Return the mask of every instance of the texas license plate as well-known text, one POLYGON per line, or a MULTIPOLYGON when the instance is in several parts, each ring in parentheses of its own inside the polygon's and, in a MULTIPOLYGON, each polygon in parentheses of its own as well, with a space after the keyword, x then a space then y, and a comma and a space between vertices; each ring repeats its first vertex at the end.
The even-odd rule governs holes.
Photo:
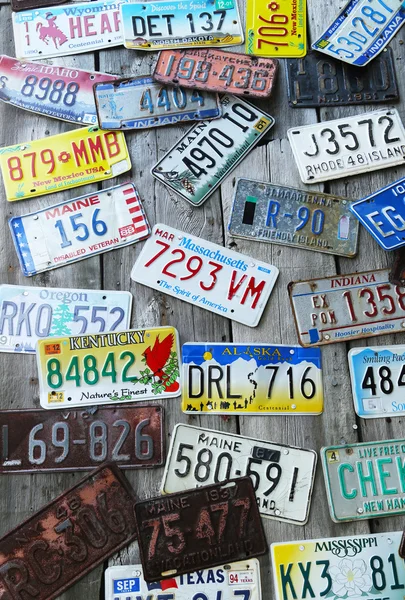
POLYGON ((304 346, 321 345, 354 339, 402 332, 405 327, 405 288, 389 284, 388 270, 383 269, 343 275, 336 275, 326 278, 289 283, 289 292, 300 344, 304 346))
POLYGON ((380 53, 405 22, 405 9, 402 0, 349 0, 331 24, 316 42, 312 44, 312 48, 350 64, 361 66, 368 64, 374 57, 380 53))
POLYGON ((196 90, 190 91, 182 88, 168 87, 158 83, 148 76, 140 76, 127 79, 122 79, 114 82, 96 83, 94 87, 94 95, 96 103, 99 125, 104 129, 140 129, 166 125, 181 122, 217 118, 221 115, 221 111, 217 95, 196 90))
POLYGON ((223 180, 244 158, 274 124, 274 119, 269 115, 243 100, 232 95, 221 95, 220 103, 224 110, 222 117, 214 121, 198 123, 187 132, 152 169, 151 174, 194 206, 201 205, 221 184, 223 180))
POLYGON ((41 338, 65 335, 76 335, 86 333, 106 332, 129 328, 132 300, 132 295, 128 292, 36 287, 2 284, 0 288, 0 352, 23 353, 34 353, 36 341, 41 338))
POLYGON ((112 4, 108 4, 102 0, 95 0, 90 3, 84 2, 25 11, 13 14, 13 25, 16 55, 20 59, 39 59, 63 56, 87 52, 93 52, 102 48, 121 45, 124 41, 121 30, 119 5, 128 0, 119 0, 112 4))
POLYGON ((265 554, 268 550, 261 519, 255 499, 253 486, 249 477, 243 477, 216 484, 165 496, 152 498, 135 503, 135 512, 139 547, 145 581, 151 582, 184 574, 238 560, 249 560, 253 557, 265 554), (177 545, 173 543, 173 535, 178 541, 177 545))
POLYGON ((243 43, 243 36, 237 0, 219 0, 207 2, 196 3, 192 0, 185 0, 169 3, 165 0, 159 0, 150 2, 131 2, 127 4, 121 4, 122 29, 125 47, 130 49, 147 50, 159 50, 171 48, 237 45, 243 43))
POLYGON ((144 246, 131 272, 132 280, 157 290, 162 293, 178 298, 197 306, 252 327, 257 326, 278 276, 278 268, 228 249, 208 241, 161 224, 156 224, 153 229, 151 238, 144 246))
POLYGON ((306 36, 306 0, 297 1, 293 0, 280 0, 269 2, 265 0, 248 0, 246 12, 246 42, 245 49, 246 53, 264 57, 300 57, 305 56, 307 47, 306 36))
POLYGON ((224 481, 239 476, 250 476, 255 490, 257 505, 262 516, 301 525, 307 522, 316 466, 317 456, 314 451, 250 438, 243 436, 186 425, 178 424, 173 432, 161 488, 162 493, 172 493, 224 481))
POLYGON ((150 329, 128 330, 119 332, 54 338, 39 340, 37 344, 37 361, 39 376, 41 406, 48 409, 108 404, 129 401, 142 401, 160 398, 171 398, 181 394, 180 385, 177 331, 172 327, 158 327, 150 329))
POLYGON ((290 107, 324 107, 369 104, 384 102, 391 102, 398 99, 399 95, 392 52, 388 46, 385 52, 378 56, 367 66, 362 69, 347 64, 338 59, 321 55, 316 52, 311 52, 301 59, 290 59, 285 62, 289 103, 290 107))
POLYGON ((0 411, 1 458, 0 473, 22 473, 89 470, 98 466, 107 460, 117 463, 121 468, 143 468, 161 466, 164 461, 164 422, 163 408, 159 406, 146 406, 120 405, 119 407, 99 408, 92 407, 88 410, 70 410, 54 411, 32 410, 26 409, 19 411, 14 410, 0 411))
POLYGON ((189 50, 165 50, 160 53, 153 75, 156 80, 166 83, 170 83, 187 87, 223 92, 229 92, 246 96, 267 97, 271 94, 278 66, 278 61, 270 59, 259 59, 255 57, 250 57, 243 54, 209 49, 189 50))
POLYGON ((358 224, 349 211, 350 202, 344 198, 316 192, 310 192, 276 184, 260 182, 248 179, 239 179, 236 185, 228 230, 232 236, 302 248, 338 255, 351 257, 355 255, 357 250, 358 224))
POLYGON ((376 111, 305 126, 288 130, 288 136, 301 179, 305 183, 312 183, 334 179, 403 164, 405 153, 405 130, 397 110, 393 109, 388 110, 384 109, 376 111))
POLYGON ((64 202, 31 213, 9 219, 10 230, 24 276, 28 276, 75 262, 106 251, 123 247, 148 237, 150 231, 149 224, 143 210, 140 199, 134 185, 127 183, 64 202))
POLYGON ((390 532, 361 535, 357 534, 343 537, 325 538, 272 544, 271 549, 276 600, 306 600, 309 588, 312 600, 323 600, 326 596, 332 598, 380 598, 386 600, 403 600, 403 587, 405 583, 405 563, 397 556, 402 532, 390 532))
POLYGON ((131 163, 124 134, 120 132, 108 131, 100 131, 98 127, 90 127, 68 131, 58 135, 0 149, 0 166, 5 187, 7 200, 12 201, 30 198, 110 179, 130 170, 131 163))

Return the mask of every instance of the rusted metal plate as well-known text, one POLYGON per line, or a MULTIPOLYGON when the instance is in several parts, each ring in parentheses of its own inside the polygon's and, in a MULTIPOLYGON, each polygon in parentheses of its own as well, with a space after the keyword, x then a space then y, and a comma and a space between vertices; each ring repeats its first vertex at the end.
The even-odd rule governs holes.
POLYGON ((65 4, 68 0, 11 0, 11 6, 12 10, 16 12, 28 9, 32 9, 45 7, 53 5, 65 4))
POLYGON ((136 535, 134 509, 135 493, 116 465, 105 464, 52 501, 31 517, 12 530, 0 540, 0 599, 5 600, 27 600, 31 598, 38 600, 51 600, 57 597, 100 563, 135 539, 136 535))
POLYGON ((236 560, 243 560, 265 554, 268 550, 252 482, 249 477, 241 477, 222 484, 216 484, 182 492, 153 498, 136 503, 135 508, 140 552, 145 580, 151 582, 219 565, 236 560))
POLYGON ((118 464, 122 468, 144 468, 158 466, 164 464, 164 408, 157 405, 135 406, 127 404, 108 408, 100 408, 90 407, 86 410, 66 410, 58 411, 34 410, 10 410, 0 411, 0 473, 17 473, 91 470, 107 460, 118 464))
POLYGON ((236 95, 241 95, 261 97, 267 97, 271 94, 278 66, 278 61, 273 59, 250 57, 243 54, 210 49, 188 50, 165 50, 160 53, 153 75, 154 79, 166 83, 170 83, 181 86, 221 92, 230 92, 236 95))

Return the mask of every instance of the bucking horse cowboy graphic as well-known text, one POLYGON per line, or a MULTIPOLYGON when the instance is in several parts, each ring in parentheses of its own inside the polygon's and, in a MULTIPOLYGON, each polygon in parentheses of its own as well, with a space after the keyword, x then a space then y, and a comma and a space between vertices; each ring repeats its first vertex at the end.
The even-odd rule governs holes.
POLYGON ((56 49, 69 40, 64 33, 58 27, 55 22, 57 18, 49 11, 45 16, 45 20, 47 21, 47 25, 41 23, 37 23, 36 30, 39 34, 39 39, 44 42, 48 45, 50 40, 52 40, 54 44, 56 49))

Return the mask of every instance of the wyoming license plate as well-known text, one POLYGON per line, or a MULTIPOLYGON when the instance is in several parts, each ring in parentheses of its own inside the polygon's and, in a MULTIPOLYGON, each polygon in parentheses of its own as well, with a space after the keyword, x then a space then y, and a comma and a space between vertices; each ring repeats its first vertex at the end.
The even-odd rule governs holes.
POLYGON ((314 451, 252 439, 234 434, 200 428, 181 424, 177 424, 172 437, 161 488, 163 493, 170 493, 198 487, 240 476, 250 476, 255 490, 257 505, 262 516, 301 525, 307 522, 315 472, 317 456, 314 451))
POLYGON ((127 401, 143 401, 151 399, 176 397, 180 394, 178 346, 177 331, 172 327, 159 327, 151 329, 129 330, 111 333, 53 338, 37 341, 37 361, 39 376, 41 406, 48 409, 117 403, 127 401))
POLYGON ((252 344, 227 344, 185 343, 182 350, 183 374, 183 387, 182 410, 187 413, 252 414, 319 414, 323 411, 323 391, 321 371, 321 352, 315 348, 309 350, 296 346, 252 344))
POLYGON ((129 183, 99 191, 87 196, 83 196, 27 214, 9 220, 11 233, 23 273, 28 276, 81 260, 90 256, 128 245, 143 239, 149 235, 150 229, 134 184, 129 183))
POLYGON ((394 166, 404 163, 405 149, 405 130, 397 110, 393 109, 388 110, 384 109, 369 113, 365 113, 288 130, 288 136, 301 178, 304 183, 312 183, 329 180, 394 166))
POLYGON ((152 169, 152 174, 183 198, 195 206, 201 205, 220 185, 225 177, 233 170, 274 124, 273 118, 245 101, 232 95, 222 95, 219 100, 224 110, 221 118, 214 121, 198 123, 187 132, 152 169))
POLYGON ((151 238, 144 246, 131 272, 131 278, 137 282, 157 290, 162 293, 178 298, 197 306, 252 327, 257 326, 278 276, 278 269, 270 264, 261 262, 208 241, 158 223, 153 229, 151 238))
POLYGON ((260 241, 304 248, 332 254, 351 257, 356 254, 357 246, 358 225, 353 218, 349 210, 350 202, 343 198, 317 192, 310 192, 280 185, 260 182, 248 179, 239 179, 236 186, 228 229, 232 236, 260 241))
POLYGON ((35 197, 113 178, 131 169, 131 163, 123 132, 101 131, 96 127, 90 127, 73 130, 54 136, 0 149, 0 165, 6 192, 7 200, 12 201, 35 197))

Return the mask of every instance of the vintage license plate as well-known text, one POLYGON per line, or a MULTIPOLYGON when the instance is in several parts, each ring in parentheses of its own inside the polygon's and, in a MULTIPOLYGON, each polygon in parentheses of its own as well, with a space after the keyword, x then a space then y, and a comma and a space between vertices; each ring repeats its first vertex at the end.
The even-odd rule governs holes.
POLYGON ((334 179, 403 164, 405 153, 405 130, 397 110, 393 109, 388 110, 384 109, 372 112, 296 128, 288 129, 288 136, 301 179, 305 183, 312 183, 334 179))
POLYGON ((153 75, 156 80, 163 82, 194 88, 258 97, 267 97, 271 94, 278 66, 278 61, 270 59, 260 59, 256 57, 250 57, 240 53, 225 52, 209 49, 189 50, 167 50, 160 53, 153 75))
POLYGON ((187 600, 236 600, 240 598, 248 600, 261 600, 262 596, 261 592, 260 565, 257 559, 253 558, 245 561, 235 562, 211 569, 204 569, 194 573, 190 573, 162 581, 148 583, 144 580, 142 564, 108 567, 105 572, 105 600, 139 600, 143 598, 162 600, 166 599, 187 600))
POLYGON ((304 346, 321 345, 354 339, 403 332, 405 325, 405 288, 389 284, 388 270, 382 269, 344 275, 335 275, 330 277, 289 283, 289 292, 300 344, 304 346))
POLYGON ((215 313, 252 327, 257 325, 277 279, 278 269, 273 266, 228 249, 208 241, 161 224, 156 224, 153 229, 151 238, 144 246, 131 272, 131 278, 137 282, 215 313))
POLYGON ((150 228, 135 186, 131 183, 127 183, 90 194, 17 217, 9 219, 11 233, 23 273, 27 276, 68 264, 114 249, 123 247, 148 237, 150 228))
POLYGON ((157 327, 149 329, 128 330, 118 332, 54 338, 39 340, 37 344, 37 361, 39 377, 41 407, 49 409, 117 403, 127 401, 142 401, 160 398, 173 398, 181 393, 180 385, 177 331, 172 327, 157 327))
POLYGON ((215 121, 198 123, 187 132, 151 170, 153 175, 183 198, 195 206, 201 205, 221 184, 223 180, 244 158, 274 124, 273 118, 240 98, 228 94, 220 96, 220 103, 223 109, 223 115, 215 121))
POLYGON ((312 44, 312 48, 350 64, 361 66, 368 64, 375 56, 379 54, 395 35, 403 24, 405 19, 405 11, 403 0, 349 0, 334 20, 317 41, 312 44))
POLYGON ((321 354, 318 348, 304 349, 298 346, 253 344, 189 343, 183 345, 182 351, 183 373, 183 386, 182 409, 186 413, 253 414, 320 414, 323 410, 323 390, 321 368, 321 354))
POLYGON ((240 476, 250 476, 254 485, 257 503, 261 516, 302 525, 306 524, 308 518, 317 458, 316 452, 287 445, 276 444, 239 435, 181 424, 177 424, 172 436, 161 487, 162 493, 172 493, 224 481, 240 476))
POLYGON ((380 598, 386 600, 403 600, 403 586, 405 582, 405 562, 398 557, 398 550, 402 532, 390 532, 316 539, 272 544, 271 551, 276 600, 304 600, 308 596, 306 590, 311 589, 311 599, 322 600, 328 593, 330 598, 355 597, 380 598))
POLYGON ((180 122, 218 118, 221 112, 217 95, 195 90, 191 91, 181 88, 168 87, 158 83, 149 76, 141 76, 132 78, 123 79, 113 82, 98 83, 94 85, 94 95, 97 108, 98 122, 103 129, 139 129, 174 124, 180 122))
POLYGON ((132 295, 125 291, 105 291, 81 289, 46 288, 3 284, 0 287, 0 352, 34 353, 36 341, 41 338, 65 335, 76 335, 86 333, 107 332, 129 328, 132 303, 132 295))
POLYGON ((26 597, 30 595, 38 600, 50 600, 58 597, 78 580, 120 549, 130 544, 136 536, 134 510, 135 498, 134 492, 116 465, 108 464, 96 469, 77 484, 67 490, 3 537, 0 541, 0 567, 2 571, 0 586, 0 594, 5 598, 21 596, 21 589, 26 597))
POLYGON ((7 56, 3 55, 0 58, 0 100, 24 109, 51 117, 79 124, 97 124, 96 109, 93 94, 93 84, 98 81, 115 80, 116 76, 66 67, 35 63, 23 62, 7 56))
POLYGON ((240 178, 237 182, 228 229, 231 236, 303 248, 338 255, 352 257, 357 253, 358 224, 349 211, 350 203, 347 199, 318 192, 311 192, 281 185, 240 178))
POLYGON ((392 52, 389 47, 368 65, 362 69, 347 64, 338 59, 311 52, 301 59, 290 59, 285 62, 289 103, 290 107, 322 107, 370 104, 382 102, 391 102, 398 99, 399 95, 392 52))
POLYGON ((300 57, 305 56, 307 48, 306 35, 306 0, 297 1, 293 0, 279 0, 268 3, 267 0, 248 0, 246 12, 246 41, 245 50, 247 54, 253 54, 257 56, 282 58, 287 57, 300 57))
POLYGON ((135 503, 135 510, 139 547, 145 581, 153 582, 206 568, 210 568, 232 561, 249 559, 266 553, 268 549, 258 508, 256 504, 253 486, 249 476, 230 480, 226 483, 207 486, 170 495, 152 498, 135 503), (179 543, 173 545, 173 535, 177 536, 179 543))
POLYGON ((16 57, 20 59, 39 59, 71 55, 86 52, 93 52, 102 48, 121 45, 124 41, 121 26, 119 6, 127 0, 120 0, 110 5, 102 0, 94 0, 91 4, 83 2, 33 10, 28 10, 13 14, 13 23, 16 57))
POLYGON ((131 162, 123 132, 101 131, 97 126, 72 130, 54 136, 0 149, 0 164, 8 202, 30 198, 110 179, 130 170, 131 162))
POLYGON ((176 1, 169 3, 165 0, 159 0, 145 3, 139 2, 132 2, 120 5, 124 42, 125 48, 143 50, 159 50, 173 48, 215 46, 228 46, 241 44, 244 40, 238 8, 237 0, 220 0, 196 3, 191 0, 176 1))
POLYGON ((21 473, 90 470, 106 460, 117 463, 121 468, 144 468, 162 466, 164 459, 164 415, 162 406, 147 406, 121 405, 117 407, 97 408, 77 411, 68 409, 60 411, 28 410, 30 409, 0 411, 0 422, 1 450, 0 473, 21 473))

